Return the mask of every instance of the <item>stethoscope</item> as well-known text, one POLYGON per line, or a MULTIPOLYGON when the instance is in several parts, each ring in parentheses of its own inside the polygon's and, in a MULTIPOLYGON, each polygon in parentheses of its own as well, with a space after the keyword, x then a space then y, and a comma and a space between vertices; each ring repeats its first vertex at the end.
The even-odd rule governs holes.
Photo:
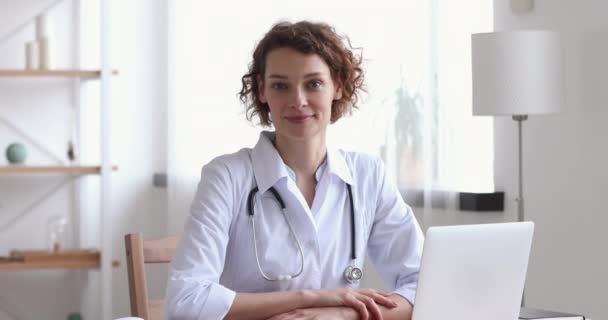
MULTIPOLYGON (((258 269, 265 280, 272 281, 281 281, 294 279, 302 274, 304 267, 304 256, 301 244, 286 214, 286 207, 282 198, 273 186, 268 189, 272 193, 275 200, 280 207, 284 218, 289 228, 290 232, 294 237, 296 241, 301 260, 301 264, 298 272, 294 274, 280 274, 273 278, 266 275, 262 268, 259 260, 255 228, 254 209, 254 198, 259 189, 256 185, 249 193, 247 201, 247 208, 251 223, 253 235, 254 251, 258 269)), ((349 196, 351 217, 351 260, 349 266, 347 266, 344 272, 344 277, 347 282, 354 284, 358 282, 362 277, 362 270, 355 266, 356 259, 356 250, 355 217, 351 185, 346 184, 349 196)))

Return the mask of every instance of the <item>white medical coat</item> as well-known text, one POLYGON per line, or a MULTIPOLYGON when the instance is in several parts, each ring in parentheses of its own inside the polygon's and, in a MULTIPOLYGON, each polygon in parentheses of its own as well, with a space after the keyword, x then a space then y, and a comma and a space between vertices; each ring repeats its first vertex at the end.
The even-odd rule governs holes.
POLYGON ((413 303, 418 277, 423 240, 422 233, 410 207, 404 203, 396 187, 386 178, 381 159, 368 155, 328 148, 326 161, 317 172, 317 186, 311 209, 296 185, 293 171, 285 165, 273 144, 274 132, 262 132, 256 146, 218 157, 203 167, 199 186, 175 256, 171 264, 165 301, 168 319, 222 319, 229 310, 237 292, 263 292, 306 288, 311 289, 354 286, 345 281, 343 274, 351 259, 350 207, 346 182, 352 186, 355 213, 357 266, 361 269, 367 253, 388 288, 413 303), (273 185, 285 202, 287 219, 291 221, 304 252, 304 269, 301 275, 287 282, 267 281, 261 275, 256 264, 251 226, 247 211, 247 197, 256 184, 259 189, 254 207, 257 243, 261 267, 268 276, 297 273, 301 264, 298 248, 281 211, 268 189, 273 185))

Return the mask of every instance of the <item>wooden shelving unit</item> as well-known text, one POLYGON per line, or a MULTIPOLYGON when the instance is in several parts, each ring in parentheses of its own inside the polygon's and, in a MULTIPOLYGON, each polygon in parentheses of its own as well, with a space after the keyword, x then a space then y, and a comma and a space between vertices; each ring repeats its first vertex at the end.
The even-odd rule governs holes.
MULTIPOLYGON (((77 66, 48 70, 12 69, 0 69, 0 80, 7 81, 18 79, 22 81, 41 81, 47 79, 66 79, 72 82, 74 110, 78 110, 83 103, 81 85, 90 80, 99 81, 98 91, 99 109, 98 121, 100 131, 98 139, 100 147, 98 163, 91 165, 62 165, 63 158, 59 159, 51 153, 51 158, 55 158, 57 165, 0 165, 0 175, 43 174, 89 175, 94 174, 99 176, 99 213, 94 212, 90 219, 98 218, 98 224, 90 227, 82 225, 78 228, 90 229, 100 236, 98 248, 92 249, 74 249, 75 256, 68 256, 66 251, 58 252, 39 252, 39 256, 16 257, 12 255, 8 257, 0 257, 0 271, 11 270, 64 269, 97 269, 101 278, 97 282, 99 294, 96 298, 92 292, 85 292, 84 301, 96 301, 94 306, 83 305, 85 318, 90 319, 112 319, 112 269, 117 263, 112 260, 113 254, 112 229, 113 221, 111 211, 111 174, 118 169, 110 158, 110 100, 113 75, 118 75, 118 71, 112 69, 110 61, 111 25, 110 17, 112 0, 101 0, 90 3, 86 1, 78 0, 72 5, 77 13, 70 19, 76 33, 72 40, 74 57, 77 66), (98 60, 98 66, 91 69, 79 65, 79 61, 86 60, 82 52, 88 39, 95 36, 99 38, 99 57, 93 58, 98 60), (99 30, 90 30, 82 27, 85 17, 92 12, 98 13, 99 21, 99 30)), ((27 132, 9 124, 9 128, 28 138, 27 132)), ((62 0, 55 1, 39 14, 46 13, 62 0)), ((80 208, 75 208, 80 214, 89 209, 87 205, 81 203, 80 208)), ((84 90, 88 93, 94 93, 94 90, 84 90)), ((33 21, 24 21, 24 26, 33 21)), ((40 147, 46 145, 39 142, 40 147)))
MULTIPOLYGON (((12 165, 8 166, 0 166, 0 174, 22 174, 45 173, 65 173, 88 174, 99 174, 101 171, 101 166, 39 166, 17 165, 12 165)), ((118 167, 116 166, 112 166, 112 171, 117 171, 118 167)))
MULTIPOLYGON (((0 77, 69 77, 92 78, 98 78, 102 75, 100 70, 79 70, 73 69, 51 70, 26 70, 18 69, 8 70, 0 70, 0 77)), ((118 74, 118 70, 113 70, 112 72, 113 76, 118 74)))

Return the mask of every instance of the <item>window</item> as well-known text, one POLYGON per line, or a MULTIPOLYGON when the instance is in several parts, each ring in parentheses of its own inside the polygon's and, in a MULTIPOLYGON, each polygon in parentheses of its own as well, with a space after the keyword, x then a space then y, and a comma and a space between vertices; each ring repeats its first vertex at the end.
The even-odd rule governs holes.
POLYGON ((284 19, 293 21, 303 19, 328 22, 340 32, 349 36, 354 47, 361 47, 366 71, 367 92, 352 117, 342 119, 330 127, 328 141, 345 149, 362 151, 383 156, 389 173, 402 188, 466 191, 489 191, 493 189, 492 119, 473 117, 471 109, 470 66, 470 33, 490 30, 492 22, 492 0, 470 0, 466 6, 454 1, 384 0, 357 2, 344 0, 328 1, 324 0, 296 1, 261 0, 240 3, 238 11, 229 3, 220 2, 212 7, 197 1, 175 1, 174 49, 173 66, 175 78, 173 91, 175 105, 172 109, 171 172, 180 181, 188 180, 188 197, 193 193, 201 165, 218 155, 254 145, 259 129, 245 121, 244 109, 236 95, 240 88, 240 78, 245 72, 255 44, 275 21, 284 19))

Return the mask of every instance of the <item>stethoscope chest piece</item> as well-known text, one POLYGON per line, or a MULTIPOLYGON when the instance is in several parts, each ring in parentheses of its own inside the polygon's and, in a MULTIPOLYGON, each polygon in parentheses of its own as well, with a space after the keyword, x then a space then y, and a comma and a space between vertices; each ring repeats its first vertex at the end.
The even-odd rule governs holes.
POLYGON ((346 281, 352 284, 353 284, 359 281, 362 277, 362 270, 359 268, 353 266, 349 266, 345 269, 344 276, 346 280, 346 281))

